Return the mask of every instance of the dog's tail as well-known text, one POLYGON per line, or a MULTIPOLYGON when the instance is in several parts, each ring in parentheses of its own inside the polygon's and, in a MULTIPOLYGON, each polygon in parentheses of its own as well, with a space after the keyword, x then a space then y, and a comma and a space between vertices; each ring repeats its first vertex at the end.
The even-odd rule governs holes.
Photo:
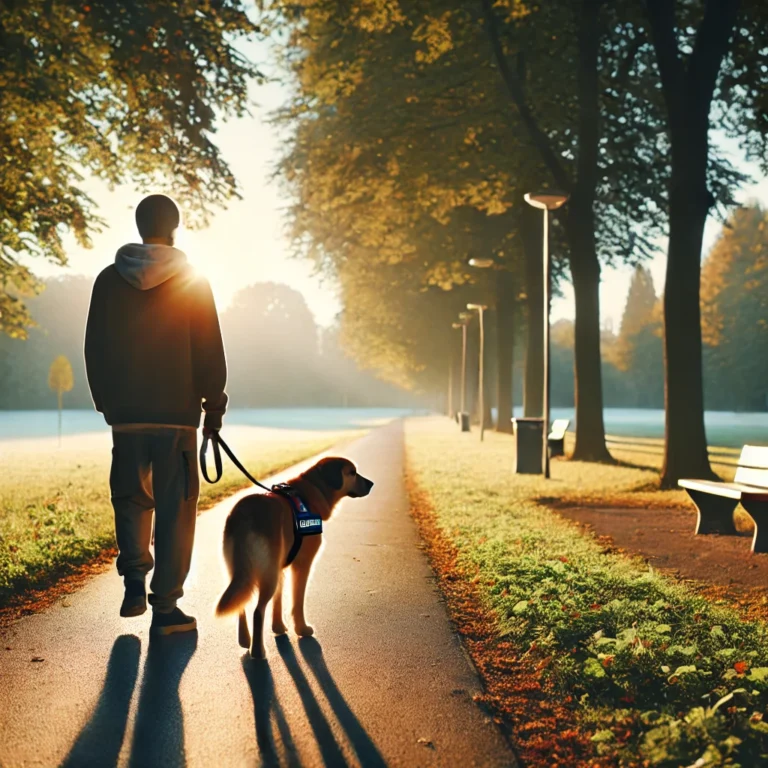
POLYGON ((222 616, 231 614, 236 612, 249 601, 253 592, 253 586, 249 579, 243 574, 235 573, 231 582, 222 595, 218 603, 215 611, 217 616, 222 616))

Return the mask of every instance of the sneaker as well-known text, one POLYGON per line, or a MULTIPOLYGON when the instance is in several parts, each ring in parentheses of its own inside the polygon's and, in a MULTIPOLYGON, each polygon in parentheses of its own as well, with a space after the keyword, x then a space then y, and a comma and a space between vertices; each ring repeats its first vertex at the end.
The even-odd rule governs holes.
POLYGON ((147 598, 145 585, 143 580, 133 579, 125 580, 125 592, 123 601, 120 610, 120 617, 135 617, 144 614, 147 608, 147 598))
POLYGON ((169 635, 174 633, 192 631, 197 629, 196 619, 183 613, 177 606, 171 613, 161 613, 155 610, 153 614, 150 630, 150 634, 162 636, 169 635))

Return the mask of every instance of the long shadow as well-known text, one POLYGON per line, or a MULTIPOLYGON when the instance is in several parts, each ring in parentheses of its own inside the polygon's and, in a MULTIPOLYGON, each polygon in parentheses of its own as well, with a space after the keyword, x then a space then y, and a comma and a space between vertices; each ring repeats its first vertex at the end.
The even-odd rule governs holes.
POLYGON ((179 692, 180 680, 197 646, 198 638, 197 631, 151 639, 145 665, 131 749, 129 764, 132 768, 151 768, 155 766, 166 768, 181 768, 186 764, 182 709, 179 692))
POLYGON ((327 721, 311 688, 309 681, 300 666, 288 636, 284 635, 276 638, 276 645, 288 671, 292 678, 300 697, 325 765, 335 768, 348 765, 327 721))
POLYGON ((130 704, 138 675, 141 646, 139 638, 133 635, 121 635, 115 640, 109 659, 102 689, 92 714, 75 741, 69 753, 61 764, 61 768, 107 768, 117 764, 125 733, 130 704))
POLYGON ((262 757, 262 763, 265 768, 277 768, 282 764, 272 735, 271 717, 273 713, 282 744, 285 750, 285 760, 288 766, 299 768, 301 764, 287 721, 275 693, 274 681, 268 664, 264 661, 251 659, 246 653, 242 660, 243 669, 250 688, 253 699, 257 743, 262 757))
POLYGON ((358 719, 349 706, 328 669, 322 651, 322 647, 316 639, 310 637, 300 639, 298 643, 301 654, 315 677, 340 724, 346 733, 361 764, 367 768, 384 768, 388 765, 358 719))

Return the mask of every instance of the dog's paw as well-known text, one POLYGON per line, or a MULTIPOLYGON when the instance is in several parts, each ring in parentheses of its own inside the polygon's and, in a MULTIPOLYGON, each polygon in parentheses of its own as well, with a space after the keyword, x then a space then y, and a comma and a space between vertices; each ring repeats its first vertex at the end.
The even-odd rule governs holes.
POLYGON ((284 623, 280 622, 281 623, 273 623, 272 628, 272 632, 276 635, 281 635, 286 634, 288 630, 284 623))
POLYGON ((313 627, 306 625, 301 626, 296 626, 296 634, 301 637, 309 637, 313 635, 314 631, 313 627))
POLYGON ((266 659, 266 651, 263 646, 259 648, 255 647, 251 647, 250 654, 251 658, 263 660, 266 659))

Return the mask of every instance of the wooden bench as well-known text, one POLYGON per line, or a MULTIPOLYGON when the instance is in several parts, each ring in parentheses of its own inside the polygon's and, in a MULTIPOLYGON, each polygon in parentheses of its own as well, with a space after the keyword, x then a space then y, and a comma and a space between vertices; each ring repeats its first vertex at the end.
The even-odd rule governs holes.
POLYGON ((688 479, 679 480, 679 485, 685 488, 698 510, 698 519, 695 535, 716 533, 729 535, 736 534, 733 515, 736 506, 740 503, 754 521, 755 529, 752 544, 752 552, 760 553, 768 552, 768 447, 745 445, 742 450, 734 483, 688 479))
POLYGON ((564 441, 567 430, 570 423, 569 419, 558 419, 553 422, 551 426, 551 430, 548 436, 548 442, 550 453, 550 457, 564 456, 564 441))

